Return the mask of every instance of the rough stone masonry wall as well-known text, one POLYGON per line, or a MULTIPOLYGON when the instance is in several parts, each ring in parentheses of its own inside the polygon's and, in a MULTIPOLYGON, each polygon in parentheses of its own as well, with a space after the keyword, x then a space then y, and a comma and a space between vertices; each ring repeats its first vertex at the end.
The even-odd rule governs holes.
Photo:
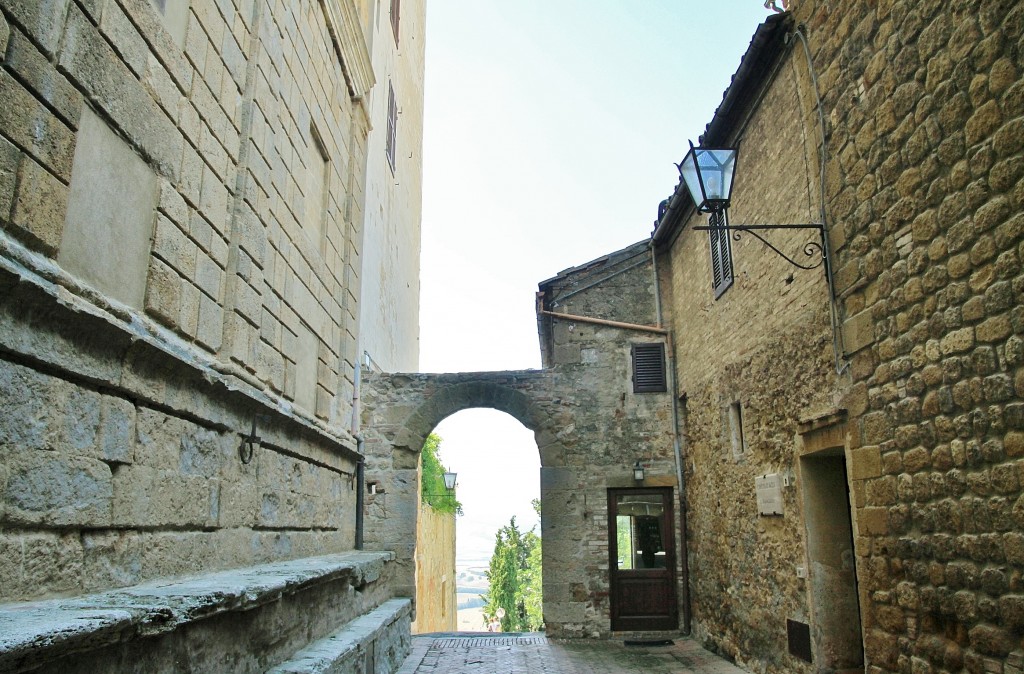
MULTIPOLYGON (((664 394, 633 394, 630 379, 630 333, 614 328, 565 323, 556 329, 555 351, 572 355, 572 359, 540 371, 440 374, 369 374, 366 379, 363 400, 367 481, 379 483, 379 493, 368 496, 366 539, 368 546, 396 551, 400 591, 411 591, 418 496, 418 454, 427 435, 441 420, 463 409, 482 406, 506 412, 534 431, 540 457, 542 514, 544 615, 547 634, 566 637, 601 637, 609 634, 607 486, 633 486, 631 467, 638 458, 645 461, 649 476, 665 479, 674 474, 670 408, 664 394)), ((634 297, 647 303, 649 317, 653 317, 652 277, 649 264, 637 272, 643 291, 634 297)), ((616 312, 609 306, 605 307, 614 321, 616 312)))
MULTIPOLYGON (((570 637, 605 637, 610 633, 608 511, 608 488, 639 486, 633 481, 631 467, 638 459, 646 466, 646 485, 675 485, 675 471, 670 393, 633 393, 631 351, 633 343, 666 343, 664 334, 544 317, 542 335, 550 338, 549 352, 544 359, 554 390, 571 412, 564 455, 558 463, 542 460, 542 535, 544 542, 544 612, 548 633, 570 637)), ((652 326, 657 324, 653 270, 649 246, 644 242, 566 272, 543 284, 545 306, 553 311, 599 319, 652 326)), ((679 511, 676 507, 674 528, 679 531, 679 511)), ((677 535, 676 563, 681 560, 677 535)), ((683 592, 676 594, 681 604, 683 592)))
POLYGON ((350 407, 367 118, 357 98, 365 93, 365 44, 334 24, 348 2, 81 0, 1 0, 0 10, 0 264, 0 391, 5 411, 0 420, 1 599, 17 599, 134 583, 144 578, 347 549, 352 547, 354 443, 343 428, 350 407), (237 448, 254 423, 263 442, 246 465, 237 448))
POLYGON ((850 408, 852 452, 864 459, 855 494, 858 565, 869 672, 1020 672, 1024 667, 1024 350, 1024 277, 1021 272, 1024 194, 1024 5, 1012 0, 831 2, 794 2, 797 20, 805 22, 829 122, 828 206, 836 236, 836 281, 847 320, 847 347, 852 353, 850 408))
MULTIPOLYGON (((665 306, 670 310, 679 394, 685 396, 687 514, 694 634, 708 645, 757 672, 813 672, 815 668, 787 654, 786 618, 812 624, 807 584, 795 572, 805 561, 804 516, 796 488, 783 488, 783 516, 760 516, 756 502, 755 478, 769 472, 797 476, 795 438, 800 421, 834 412, 838 382, 834 373, 827 285, 822 268, 801 271, 746 233, 731 243, 735 283, 716 300, 712 288, 708 233, 691 227, 706 224, 707 216, 691 215, 685 229, 659 258, 665 306), (735 443, 728 408, 737 402, 741 409, 742 443, 735 443)), ((811 90, 803 53, 788 50, 769 89, 741 135, 727 142, 741 142, 729 224, 794 224, 820 222, 816 118, 807 115, 811 90)), ((803 264, 814 261, 801 254, 805 241, 818 241, 816 231, 761 231, 775 246, 803 264)))

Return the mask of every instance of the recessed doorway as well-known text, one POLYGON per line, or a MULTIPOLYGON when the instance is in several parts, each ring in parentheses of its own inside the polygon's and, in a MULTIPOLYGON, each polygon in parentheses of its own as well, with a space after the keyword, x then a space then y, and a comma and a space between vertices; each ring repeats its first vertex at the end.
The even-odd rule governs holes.
POLYGON ((813 618, 811 633, 815 659, 821 671, 862 671, 864 660, 862 629, 859 608, 850 497, 844 447, 833 447, 803 455, 800 462, 809 567, 808 579, 813 618))

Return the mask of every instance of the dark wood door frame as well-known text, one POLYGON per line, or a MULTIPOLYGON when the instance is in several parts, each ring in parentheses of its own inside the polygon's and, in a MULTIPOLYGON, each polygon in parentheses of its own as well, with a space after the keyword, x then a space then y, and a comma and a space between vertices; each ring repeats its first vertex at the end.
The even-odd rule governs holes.
MULTIPOLYGON (((674 527, 673 488, 643 488, 613 488, 608 490, 609 574, 609 586, 611 629, 615 631, 661 631, 678 629, 677 577, 674 527), (636 549, 627 551, 638 567, 644 564, 652 568, 633 568, 634 562, 625 562, 620 569, 620 560, 625 560, 625 551, 618 551, 617 532, 617 516, 620 510, 620 497, 659 497, 661 510, 657 518, 658 551, 664 557, 653 564, 648 561, 653 553, 648 550, 638 556, 636 549)), ((648 529, 651 536, 655 534, 653 516, 645 516, 643 522, 631 521, 632 530, 648 529)))

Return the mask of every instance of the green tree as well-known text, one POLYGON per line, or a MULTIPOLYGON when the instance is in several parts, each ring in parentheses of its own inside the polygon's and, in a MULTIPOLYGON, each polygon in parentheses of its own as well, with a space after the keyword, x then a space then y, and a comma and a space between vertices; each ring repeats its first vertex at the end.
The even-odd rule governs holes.
POLYGON ((439 512, 463 514, 462 505, 455 497, 454 490, 449 490, 445 487, 443 475, 446 471, 440 459, 440 444, 442 440, 438 435, 431 433, 425 441, 421 454, 421 501, 439 512))
POLYGON ((485 597, 484 614, 490 618, 497 615, 500 608, 505 614, 500 618, 501 630, 505 632, 538 631, 543 629, 541 573, 541 538, 532 530, 525 532, 520 531, 513 516, 508 525, 501 527, 496 534, 494 550, 487 573, 489 588, 485 597))

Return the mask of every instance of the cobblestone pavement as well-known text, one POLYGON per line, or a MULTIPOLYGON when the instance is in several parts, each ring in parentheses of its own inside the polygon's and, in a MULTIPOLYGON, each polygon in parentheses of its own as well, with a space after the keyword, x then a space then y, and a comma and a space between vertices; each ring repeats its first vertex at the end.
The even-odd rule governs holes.
POLYGON ((675 639, 672 646, 626 646, 623 641, 557 640, 534 634, 512 635, 459 633, 414 636, 411 653, 397 674, 492 674, 745 674, 743 670, 708 652, 689 639, 675 639))

